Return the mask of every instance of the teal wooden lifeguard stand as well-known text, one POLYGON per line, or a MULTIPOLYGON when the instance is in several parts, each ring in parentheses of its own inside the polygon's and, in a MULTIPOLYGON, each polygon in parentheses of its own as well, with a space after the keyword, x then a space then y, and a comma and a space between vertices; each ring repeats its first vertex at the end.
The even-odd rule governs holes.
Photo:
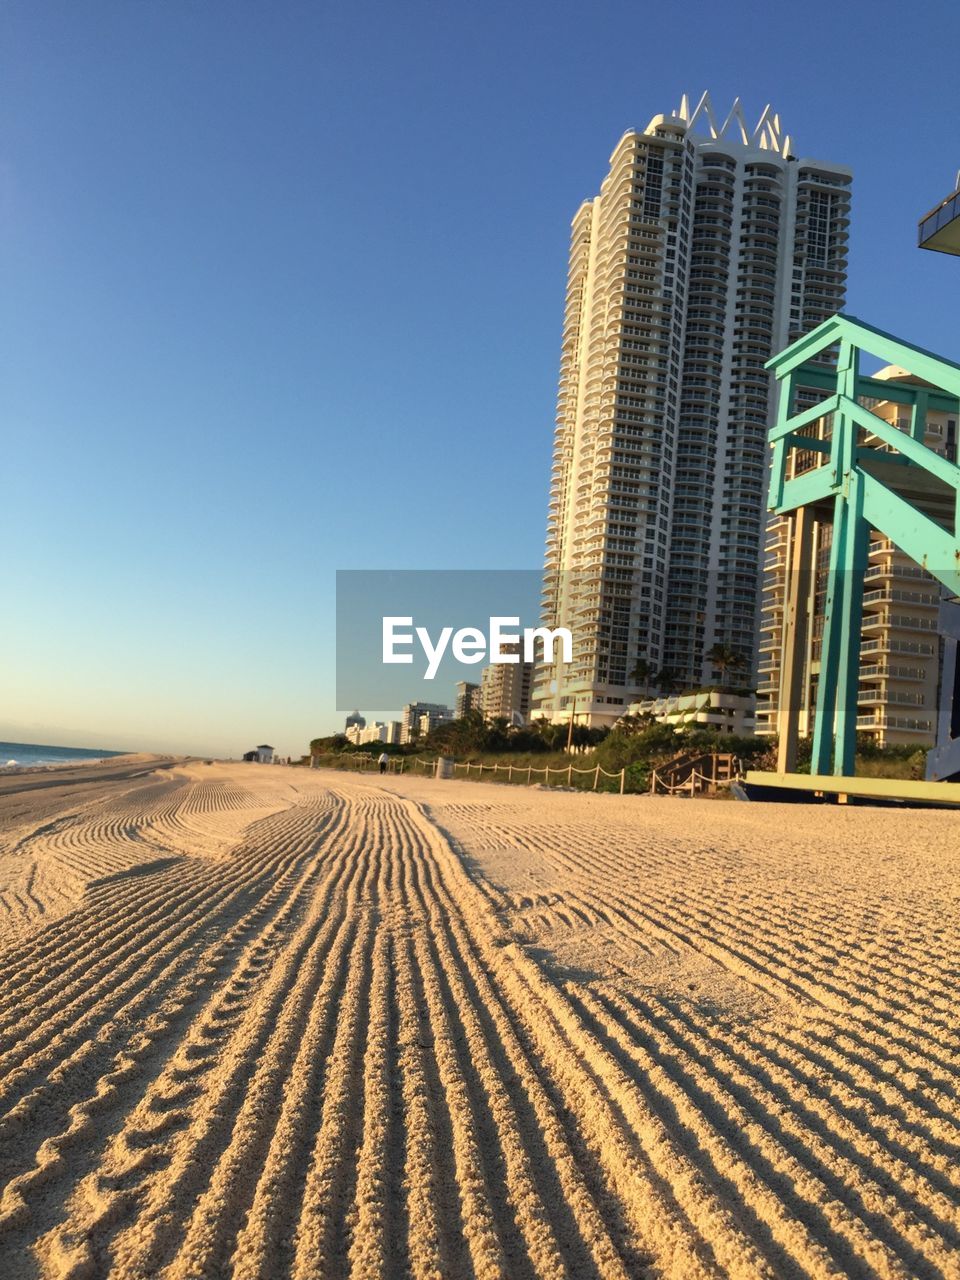
MULTIPOLYGON (((777 775, 747 774, 747 782, 841 794, 923 798, 918 790, 932 784, 854 778, 863 590, 871 529, 886 537, 942 584, 941 634, 946 633, 937 745, 928 757, 928 779, 960 778, 960 673, 958 667, 960 572, 960 467, 924 444, 927 412, 939 409, 960 418, 960 366, 841 313, 826 321, 767 362, 780 384, 778 421, 768 434, 773 451, 768 504, 771 513, 789 517, 791 532, 784 615, 779 708, 780 745, 777 775), (810 775, 795 774, 804 658, 801 638, 809 609, 813 521, 832 523, 810 775), (865 397, 904 405, 909 414, 907 431, 887 422, 860 403, 865 397), (915 381, 881 380, 860 373, 864 355, 903 368, 915 381), (824 398, 797 411, 797 389, 802 387, 824 398), (835 364, 813 362, 831 349, 836 352, 835 364)), ((960 802, 960 787, 940 782, 926 798, 960 802)))

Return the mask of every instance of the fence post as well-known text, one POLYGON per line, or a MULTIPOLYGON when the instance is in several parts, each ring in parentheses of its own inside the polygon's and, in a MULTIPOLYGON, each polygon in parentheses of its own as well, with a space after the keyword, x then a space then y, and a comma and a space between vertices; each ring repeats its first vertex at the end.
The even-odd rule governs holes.
POLYGON ((598 787, 600 772, 600 768, 599 763, 596 767, 594 785, 593 789, 596 791, 598 787))
POLYGON ((528 766, 528 771, 527 769, 528 774, 527 783, 529 785, 531 781, 532 773, 532 766, 528 766))
POLYGON ((512 783, 512 762, 508 767, 508 781, 512 783))
POLYGON ((572 763, 568 767, 568 786, 572 786, 572 774, 573 768, 572 763))
POLYGON ((622 795, 624 794, 625 782, 625 766, 621 770, 620 793, 622 795))

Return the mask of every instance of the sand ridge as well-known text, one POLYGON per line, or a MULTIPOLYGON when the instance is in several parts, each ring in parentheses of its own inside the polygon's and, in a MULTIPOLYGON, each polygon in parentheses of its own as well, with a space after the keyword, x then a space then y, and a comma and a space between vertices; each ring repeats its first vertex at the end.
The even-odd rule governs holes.
POLYGON ((177 1278, 438 1277, 960 1277, 960 1032, 957 1010, 956 818, 953 814, 839 811, 550 793, 458 782, 372 778, 271 767, 189 764, 165 774, 113 783, 52 815, 45 792, 34 827, 21 809, 5 855, 37 863, 35 882, 66 886, 55 922, 38 911, 0 916, 0 1252, 5 1277, 177 1278))
MULTIPOLYGON (((0 795, 0 942, 13 931, 22 932, 68 911, 96 881, 177 856, 219 856, 231 849, 247 824, 285 804, 282 786, 252 792, 211 776, 211 767, 196 763, 157 772, 111 772, 108 785, 93 776, 93 765, 83 774, 73 769, 56 776, 59 786, 41 792, 14 790, 0 795), (75 774, 81 785, 71 785, 75 774)), ((146 757, 131 762, 141 765, 146 757)))

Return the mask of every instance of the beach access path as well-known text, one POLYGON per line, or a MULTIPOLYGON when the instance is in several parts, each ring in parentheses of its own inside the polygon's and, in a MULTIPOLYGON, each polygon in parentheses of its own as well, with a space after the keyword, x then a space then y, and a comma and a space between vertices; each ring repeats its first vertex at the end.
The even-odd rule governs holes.
POLYGON ((46 1277, 290 1280, 373 1277, 496 1278, 757 1277, 960 1277, 960 846, 957 815, 570 793, 492 784, 357 775, 271 766, 165 762, 169 767, 30 792, 0 789, 0 1272, 6 1280, 46 1277))

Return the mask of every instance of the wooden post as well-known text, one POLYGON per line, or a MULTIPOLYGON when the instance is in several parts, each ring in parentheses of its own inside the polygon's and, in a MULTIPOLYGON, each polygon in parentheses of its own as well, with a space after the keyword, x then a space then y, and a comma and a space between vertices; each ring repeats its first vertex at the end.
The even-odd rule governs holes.
POLYGON ((837 650, 838 671, 837 675, 834 771, 835 775, 852 776, 855 771, 861 634, 864 576, 867 565, 869 528, 863 515, 864 495, 864 478, 859 472, 849 475, 848 489, 847 516, 844 526, 844 545, 842 555, 842 570, 846 581, 842 599, 842 622, 837 650))
POLYGON ((508 781, 512 783, 512 763, 508 765, 508 781))
POLYGON ((831 758, 833 753, 836 707, 836 684, 844 587, 843 558, 847 505, 844 495, 838 493, 834 500, 834 513, 824 612, 824 622, 821 643, 820 670, 817 688, 815 717, 810 772, 815 775, 828 774, 831 770, 831 758))
POLYGON ((532 766, 528 766, 528 771, 527 769, 528 774, 527 783, 529 785, 531 781, 532 775, 532 766))
POLYGON ((929 392, 925 389, 916 389, 911 414, 910 433, 913 439, 922 444, 925 443, 927 411, 928 413, 929 392))
POLYGON ((600 772, 600 767, 598 763, 595 772, 595 777, 593 789, 595 792, 598 788, 600 772))
POLYGON ((572 744, 573 730, 576 712, 576 696, 574 693, 572 702, 570 719, 568 727, 567 744, 566 748, 568 755, 572 749, 572 744))
POLYGON ((620 790, 620 794, 623 795, 625 787, 625 767, 622 767, 621 771, 620 790))
POLYGON ((791 532, 786 574, 783 635, 777 720, 779 738, 777 768, 780 773, 794 772, 797 764, 800 713, 803 691, 806 646, 805 633, 808 626, 807 612, 812 576, 813 517, 809 509, 801 507, 793 515, 790 521, 791 532))
POLYGON ((568 767, 568 786, 572 786, 572 775, 573 767, 571 763, 568 767))

